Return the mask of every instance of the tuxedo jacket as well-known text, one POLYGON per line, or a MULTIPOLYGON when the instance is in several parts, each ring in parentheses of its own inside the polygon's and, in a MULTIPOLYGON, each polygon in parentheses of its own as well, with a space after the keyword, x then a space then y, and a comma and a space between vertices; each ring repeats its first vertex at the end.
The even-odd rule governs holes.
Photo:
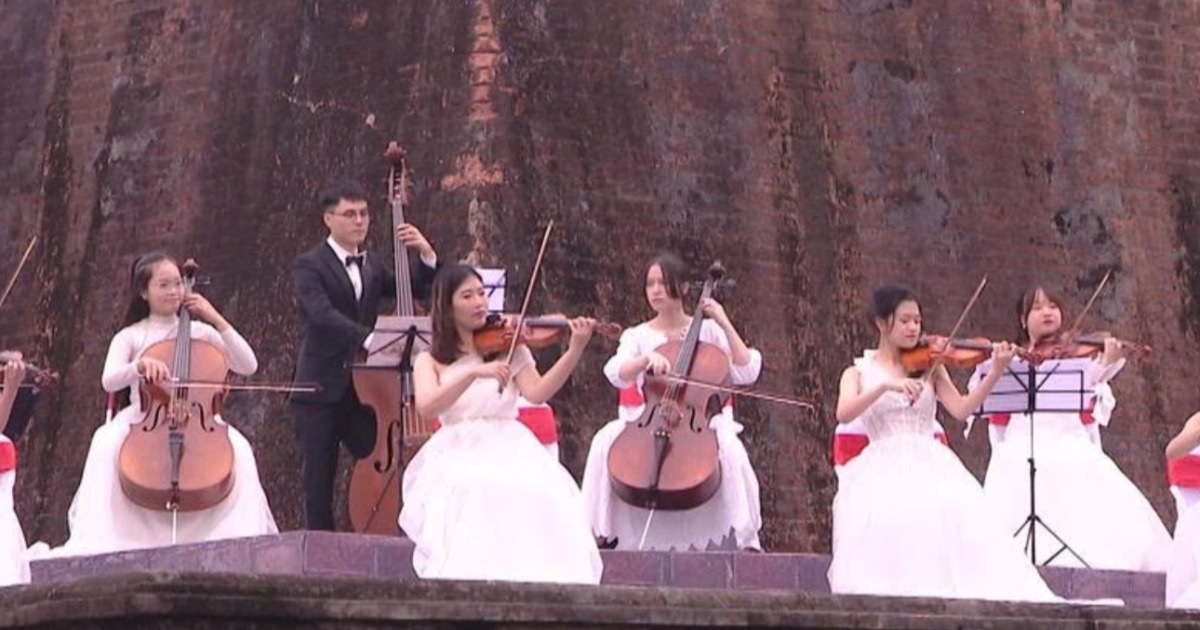
MULTIPOLYGON (((299 382, 314 382, 320 385, 318 393, 292 393, 291 400, 298 402, 334 404, 341 400, 351 387, 350 364, 355 362, 366 338, 372 331, 377 319, 380 302, 384 298, 395 298, 395 276, 393 271, 383 265, 378 256, 368 252, 361 270, 363 288, 361 298, 357 300, 345 264, 325 241, 296 258, 293 264, 293 278, 301 321, 299 349, 294 379, 299 382)), ((427 300, 436 270, 419 261, 413 268, 413 296, 419 300, 427 300)))

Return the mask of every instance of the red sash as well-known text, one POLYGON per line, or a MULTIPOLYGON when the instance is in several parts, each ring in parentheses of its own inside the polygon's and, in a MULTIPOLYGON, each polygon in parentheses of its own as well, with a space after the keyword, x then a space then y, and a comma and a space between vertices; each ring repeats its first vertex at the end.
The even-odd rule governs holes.
MULTIPOLYGON (((527 427, 542 444, 547 445, 557 444, 558 438, 556 418, 552 408, 545 406, 520 407, 518 411, 518 420, 527 427)), ((434 418, 432 425, 432 432, 436 432, 442 426, 439 419, 434 418)))
POLYGON ((0 442, 0 473, 16 470, 18 461, 17 452, 13 443, 8 441, 0 442))
POLYGON ((860 454, 866 447, 869 443, 868 435, 862 434, 842 433, 844 434, 835 434, 833 441, 833 462, 835 466, 840 466, 844 465, 860 454))
MULTIPOLYGON (((833 441, 832 454, 834 466, 843 466, 861 453, 869 443, 869 439, 867 435, 859 433, 835 433, 833 441)), ((936 432, 933 437, 948 447, 948 436, 943 432, 936 432)))
POLYGON ((1194 455, 1187 455, 1183 457, 1167 460, 1167 476, 1170 485, 1185 488, 1200 488, 1200 456, 1194 455))

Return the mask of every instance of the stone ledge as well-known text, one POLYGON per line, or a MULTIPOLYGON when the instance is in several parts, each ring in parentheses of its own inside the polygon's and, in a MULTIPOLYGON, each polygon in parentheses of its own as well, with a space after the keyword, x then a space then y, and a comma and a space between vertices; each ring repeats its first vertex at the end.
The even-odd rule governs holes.
MULTIPOLYGON (((323 576, 372 579, 405 582, 418 581, 411 565, 412 541, 402 538, 323 532, 294 531, 276 535, 81 557, 35 561, 31 566, 35 584, 148 571, 323 576)), ((627 586, 721 589, 748 591, 778 590, 799 593, 828 594, 828 556, 816 554, 769 554, 726 552, 649 552, 603 551, 605 570, 603 580, 606 585, 627 586)), ((1165 581, 1163 574, 1048 568, 1041 571, 1054 592, 1069 599, 1121 598, 1130 607, 1163 608, 1165 581)))
POLYGON ((1200 623, 1200 614, 1120 608, 950 600, 837 596, 760 591, 523 584, 488 582, 428 581, 405 582, 337 577, 201 573, 130 573, 0 590, 0 626, 22 628, 45 627, 200 628, 228 627, 277 628, 457 627, 469 622, 499 628, 677 627, 924 628, 1185 628, 1200 623))

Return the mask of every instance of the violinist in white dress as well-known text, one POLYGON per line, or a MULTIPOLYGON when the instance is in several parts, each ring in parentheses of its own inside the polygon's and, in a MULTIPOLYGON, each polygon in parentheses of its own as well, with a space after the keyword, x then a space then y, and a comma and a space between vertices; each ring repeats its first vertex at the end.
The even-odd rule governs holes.
MULTIPOLYGON (((0 586, 30 582, 30 575, 24 534, 14 509, 13 492, 16 476, 17 454, 12 442, 8 437, 0 433, 0 586)), ((4 380, 0 387, 0 432, 4 430, 10 419, 19 388, 26 374, 25 365, 20 355, 15 354, 7 358, 2 368, 4 380)))
MULTIPOLYGON (((852 464, 841 471, 839 489, 833 504, 833 552, 828 577, 834 593, 1037 601, 1057 601, 1008 530, 987 509, 980 485, 950 449, 932 439, 938 400, 957 419, 967 418, 999 378, 998 371, 989 376, 969 396, 962 396, 941 365, 919 379, 907 375, 900 358, 902 350, 915 347, 921 335, 921 312, 915 297, 905 289, 885 286, 874 293, 871 310, 879 335, 879 347, 845 370, 841 378, 837 408, 837 421, 845 423, 860 419, 869 434, 869 443, 852 464)), ((992 359, 1001 367, 1011 360, 1015 351, 1010 344, 997 344, 992 359)))
MULTIPOLYGON (((738 549, 761 550, 759 534, 762 525, 759 484, 745 447, 737 435, 744 429, 734 418, 731 400, 708 423, 717 438, 721 482, 716 494, 701 506, 686 510, 656 510, 651 520, 650 510, 625 503, 613 492, 609 476, 608 457, 613 444, 628 423, 638 420, 644 408, 643 388, 646 373, 661 374, 672 369, 668 360, 654 350, 668 341, 682 339, 692 319, 682 306, 686 290, 684 265, 674 254, 657 256, 648 267, 644 292, 655 318, 624 331, 615 354, 603 369, 610 382, 621 391, 618 418, 606 424, 593 436, 582 485, 593 533, 606 545, 623 550, 651 549, 666 550, 710 549, 731 543, 738 549)), ((717 346, 729 357, 730 377, 734 385, 751 385, 758 379, 762 366, 762 354, 745 343, 722 306, 709 298, 699 306, 707 317, 702 324, 699 341, 717 346)))
MULTIPOLYGON (((1097 425, 1107 425, 1117 401, 1108 383, 1125 365, 1122 349, 1115 339, 1106 340, 1103 352, 1084 375, 1086 388, 1095 390, 1095 398, 1084 413, 1045 412, 988 416, 992 450, 984 484, 987 500, 1006 528, 1016 531, 1030 512, 1029 480, 1030 424, 1034 430, 1033 443, 1036 466, 1036 504, 1039 517, 1076 553, 1059 553, 1060 545, 1040 531, 1037 563, 1042 564, 1055 554, 1052 565, 1080 566, 1079 557, 1093 568, 1103 569, 1164 572, 1170 537, 1160 518, 1139 489, 1101 448, 1097 425)), ((1036 286, 1022 295, 1017 305, 1019 339, 1031 352, 1041 340, 1054 337, 1062 328, 1061 302, 1047 289, 1036 286)), ((979 371, 995 370, 985 363, 979 371)))
POLYGON ((83 555, 247 536, 279 532, 260 482, 253 450, 243 434, 230 425, 227 432, 233 448, 234 487, 229 495, 215 506, 197 511, 179 512, 176 525, 171 512, 146 509, 133 503, 122 491, 118 470, 118 456, 131 426, 143 420, 139 389, 144 382, 161 383, 172 377, 168 364, 142 355, 154 343, 175 338, 178 333, 178 308, 187 308, 196 319, 191 322, 191 339, 206 341, 224 351, 231 371, 250 376, 258 367, 253 350, 229 322, 202 296, 194 292, 185 297, 179 266, 165 254, 155 252, 136 259, 131 275, 132 299, 124 327, 110 343, 102 378, 104 390, 113 392, 129 389, 129 405, 94 432, 80 484, 68 512, 69 540, 61 547, 48 551, 39 548, 38 555, 83 555))
POLYGON ((406 467, 402 483, 404 502, 398 523, 415 545, 413 568, 423 578, 495 580, 598 584, 603 565, 588 527, 579 488, 568 472, 545 449, 531 430, 518 421, 518 392, 533 405, 543 403, 563 386, 580 359, 595 326, 593 319, 571 319, 569 348, 545 374, 540 374, 527 346, 518 346, 511 360, 483 358, 475 348, 472 334, 487 322, 487 297, 481 277, 473 268, 463 265, 450 265, 440 270, 434 282, 431 315, 433 333, 432 350, 419 354, 414 364, 415 401, 419 415, 439 418, 441 425, 406 467))

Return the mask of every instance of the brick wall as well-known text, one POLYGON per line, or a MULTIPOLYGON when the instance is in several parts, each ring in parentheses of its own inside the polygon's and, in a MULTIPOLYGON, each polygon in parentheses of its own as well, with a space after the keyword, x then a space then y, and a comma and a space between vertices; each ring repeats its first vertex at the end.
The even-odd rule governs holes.
MULTIPOLYGON (((639 262, 667 247, 700 269, 719 257, 739 284, 726 304, 736 323, 767 357, 762 387, 818 400, 815 416, 763 403, 742 402, 746 442, 762 482, 768 548, 827 550, 833 482, 827 458, 838 374, 873 339, 863 315, 865 295, 879 282, 909 283, 923 296, 931 330, 946 331, 984 272, 990 285, 965 327, 971 335, 1011 336, 1015 295, 1036 275, 1063 289, 1078 310, 1108 268, 1116 274, 1085 326, 1110 329, 1155 346, 1154 360, 1132 364, 1114 385, 1121 402, 1104 444, 1167 518, 1174 518, 1163 485, 1162 446, 1200 402, 1191 365, 1200 333, 1199 112, 1197 102, 1200 8, 1185 2, 880 0, 595 2, 514 0, 306 2, 190 2, 183 0, 105 0, 86 3, 17 3, 0 17, 0 217, 0 270, 10 270, 31 234, 41 237, 31 268, 0 315, 0 345, 18 346, 65 375, 25 438, 17 504, 30 538, 60 542, 91 433, 102 415, 98 373, 124 307, 128 268, 134 256, 157 247, 197 259, 214 282, 205 290, 259 351, 263 380, 290 378, 296 327, 288 270, 291 259, 323 236, 311 197, 324 181, 346 174, 363 181, 382 203, 386 141, 397 138, 409 148, 414 197, 409 213, 446 256, 508 267, 514 296, 521 296, 546 219, 559 221, 534 308, 588 313, 631 324, 646 317, 639 262)), ((290 423, 281 396, 236 394, 228 416, 250 436, 281 527, 300 526, 299 492, 290 423)), ((599 341, 557 399, 565 462, 579 475, 591 434, 614 413, 615 394, 599 372, 612 347, 599 341)), ((977 475, 987 461, 986 439, 953 444, 977 475)), ((372 246, 388 257, 384 231, 376 225, 372 246)))

